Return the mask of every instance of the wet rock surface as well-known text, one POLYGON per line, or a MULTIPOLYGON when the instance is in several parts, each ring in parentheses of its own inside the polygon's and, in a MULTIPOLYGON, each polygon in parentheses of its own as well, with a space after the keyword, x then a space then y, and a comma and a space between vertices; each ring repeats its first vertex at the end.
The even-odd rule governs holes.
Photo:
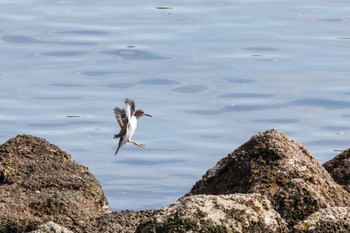
POLYGON ((343 186, 343 188, 350 192, 350 149, 347 149, 337 156, 331 160, 323 164, 324 168, 328 171, 334 180, 339 184, 343 186))
POLYGON ((259 194, 232 194, 230 195, 198 195, 181 198, 179 201, 167 208, 162 209, 155 214, 150 221, 141 223, 136 232, 142 233, 149 232, 155 232, 159 233, 168 232, 243 232, 257 233, 274 232, 288 232, 287 226, 280 216, 272 207, 269 200, 266 197, 259 194))
POLYGON ((318 162, 303 146, 291 140, 280 131, 273 129, 255 135, 247 142, 222 159, 199 180, 187 195, 168 207, 152 210, 139 211, 129 210, 111 212, 99 183, 86 167, 79 165, 73 161, 70 155, 43 139, 26 135, 20 135, 0 145, 0 233, 25 232, 166 232, 293 232, 349 232, 349 219, 350 193, 345 190, 349 184, 349 158, 350 148, 322 166, 318 162), (325 168, 333 175, 328 173, 325 168))
POLYGON ((208 171, 201 180, 196 183, 188 195, 209 194, 252 193, 260 193, 267 196, 271 202, 274 208, 291 227, 311 214, 322 208, 338 206, 346 206, 350 204, 350 195, 341 186, 337 184, 313 156, 301 145, 289 139, 281 132, 275 129, 256 134, 247 142, 218 162, 216 166, 208 171))
POLYGON ((72 160, 71 156, 56 146, 43 139, 26 135, 21 135, 9 140, 0 146, 0 228, 4 232, 21 232, 34 230, 41 224, 52 221, 74 230, 78 226, 93 216, 110 212, 107 202, 100 185, 94 176, 90 173, 86 167, 79 165, 72 160))

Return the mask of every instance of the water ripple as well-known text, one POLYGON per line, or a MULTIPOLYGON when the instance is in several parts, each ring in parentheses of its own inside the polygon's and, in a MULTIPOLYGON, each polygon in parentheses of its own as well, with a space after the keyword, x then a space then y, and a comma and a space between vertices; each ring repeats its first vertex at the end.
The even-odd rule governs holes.
POLYGON ((118 50, 105 51, 101 52, 105 54, 114 55, 120 57, 121 59, 128 60, 167 60, 170 58, 163 56, 157 55, 153 53, 146 51, 142 50, 130 49, 116 49, 118 50))
POLYGON ((162 85, 177 85, 181 83, 179 82, 174 80, 166 79, 146 79, 131 83, 113 83, 105 85, 106 87, 117 88, 131 88, 140 85, 149 85, 153 86, 162 85))
POLYGON ((265 119, 253 120, 253 122, 268 123, 295 123, 300 122, 300 119, 290 118, 281 118, 279 119, 265 119))
POLYGON ((345 20, 341 18, 325 18, 323 19, 318 19, 318 21, 323 22, 333 23, 342 22, 345 20))
POLYGON ((46 128, 50 128, 63 127, 68 126, 85 125, 94 125, 101 124, 101 122, 95 121, 65 121, 67 122, 53 123, 31 123, 26 125, 31 127, 46 128))
POLYGON ((177 85, 181 83, 179 82, 174 80, 166 79, 144 79, 146 80, 142 80, 136 83, 143 85, 177 85))
POLYGON ((44 85, 44 86, 48 86, 61 87, 65 88, 70 87, 75 88, 79 87, 83 87, 87 85, 82 84, 66 83, 47 83, 45 84, 44 85))
POLYGON ((41 55, 48 56, 62 57, 63 56, 78 56, 82 55, 87 54, 87 52, 75 51, 55 51, 51 52, 41 53, 41 55))
POLYGON ((31 37, 27 36, 15 35, 6 35, 1 37, 1 39, 5 42, 11 43, 28 44, 46 43, 48 43, 49 42, 44 41, 31 37))
POLYGON ((243 78, 226 78, 227 81, 231 83, 240 83, 244 84, 256 82, 257 81, 253 79, 243 78))
POLYGON ((219 95, 216 97, 225 98, 271 98, 276 96, 272 94, 255 93, 231 93, 229 94, 225 94, 219 95))
POLYGON ((80 75, 87 76, 91 76, 96 77, 101 76, 105 76, 117 73, 118 72, 110 71, 87 71, 79 73, 80 75))
POLYGON ((344 126, 333 126, 325 125, 327 126, 322 126, 321 128, 322 130, 331 131, 342 131, 347 130, 347 132, 350 128, 350 127, 344 126))
POLYGON ((183 85, 185 86, 176 87, 178 88, 174 88, 171 90, 177 93, 184 94, 196 94, 201 93, 210 89, 207 86, 203 85, 183 85))
POLYGON ((104 86, 107 87, 121 89, 131 88, 135 86, 133 83, 111 83, 104 86))
POLYGON ((81 46, 90 46, 99 44, 95 42, 77 41, 68 41, 64 40, 64 41, 55 42, 51 42, 51 43, 58 44, 66 45, 81 46))
POLYGON ((120 163, 131 165, 147 166, 156 165, 170 164, 179 163, 184 163, 187 161, 179 159, 174 159, 156 160, 148 160, 136 159, 138 160, 125 159, 117 162, 120 163))
POLYGON ((174 9, 172 7, 160 6, 154 8, 156 9, 165 10, 169 10, 174 9))
POLYGON ((25 44, 40 44, 38 43, 47 44, 58 44, 71 45, 80 46, 84 45, 85 46, 89 45, 94 45, 98 44, 94 42, 74 41, 60 41, 54 42, 41 40, 33 37, 28 36, 16 35, 5 35, 1 37, 1 40, 8 43, 25 44))
POLYGON ((69 35, 106 35, 111 34, 110 32, 106 31, 90 30, 71 30, 73 31, 67 30, 63 30, 61 31, 55 31, 51 32, 54 34, 69 35))
POLYGON ((309 98, 304 99, 300 99, 284 103, 278 104, 245 105, 237 105, 233 104, 224 106, 219 108, 215 110, 195 110, 185 111, 185 112, 194 114, 213 115, 225 113, 230 112, 235 112, 254 111, 274 109, 284 108, 291 107, 313 107, 327 109, 331 109, 350 108, 350 102, 345 101, 331 100, 325 99, 309 98))
POLYGON ((265 52, 269 52, 278 51, 280 50, 275 48, 261 47, 246 47, 248 48, 244 48, 244 50, 254 51, 265 52))
POLYGON ((211 115, 215 115, 230 112, 250 111, 264 110, 271 109, 281 108, 281 105, 274 105, 270 104, 272 105, 230 105, 224 106, 215 110, 196 110, 184 111, 186 112, 196 114, 211 115))
POLYGON ((45 100, 77 100, 84 99, 84 97, 78 96, 41 96, 37 97, 33 97, 34 99, 45 100))
POLYGON ((289 105, 294 106, 295 106, 316 107, 328 109, 346 108, 350 108, 350 102, 346 101, 333 100, 314 98, 309 98, 307 99, 300 99, 290 102, 289 105))

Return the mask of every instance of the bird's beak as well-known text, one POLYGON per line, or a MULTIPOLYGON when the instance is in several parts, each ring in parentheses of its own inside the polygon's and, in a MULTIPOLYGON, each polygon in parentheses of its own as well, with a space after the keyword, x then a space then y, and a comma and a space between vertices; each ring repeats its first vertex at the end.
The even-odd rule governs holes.
POLYGON ((144 116, 152 117, 152 115, 144 113, 144 116))

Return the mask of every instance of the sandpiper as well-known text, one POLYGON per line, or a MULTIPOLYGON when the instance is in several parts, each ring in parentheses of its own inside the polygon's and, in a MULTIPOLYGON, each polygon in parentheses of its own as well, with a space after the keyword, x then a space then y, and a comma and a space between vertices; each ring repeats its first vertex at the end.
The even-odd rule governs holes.
POLYGON ((127 98, 125 100, 125 105, 124 109, 121 109, 117 107, 114 108, 114 113, 118 123, 120 127, 121 128, 119 133, 114 135, 114 138, 120 138, 117 150, 116 150, 115 154, 116 156, 118 152, 121 146, 122 146, 128 142, 140 147, 144 146, 144 144, 142 144, 132 141, 131 140, 134 134, 137 127, 137 120, 142 116, 146 116, 153 117, 150 115, 145 113, 143 109, 139 109, 135 111, 135 102, 127 98))

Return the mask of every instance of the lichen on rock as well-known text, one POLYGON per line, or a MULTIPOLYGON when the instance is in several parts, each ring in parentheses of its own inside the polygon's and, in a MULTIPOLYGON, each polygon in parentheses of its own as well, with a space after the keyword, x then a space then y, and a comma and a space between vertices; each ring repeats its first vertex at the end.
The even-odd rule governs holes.
POLYGON ((73 233, 73 232, 61 226, 54 222, 50 221, 48 222, 43 224, 39 226, 36 230, 29 232, 30 233, 73 233))
POLYGON ((330 232, 339 233, 346 233, 350 232, 350 207, 332 207, 330 208, 322 209, 312 214, 295 226, 295 233, 332 233, 330 232))
POLYGON ((252 233, 265 232, 288 232, 287 225, 277 212, 273 209, 269 200, 261 194, 231 194, 229 195, 197 195, 185 197, 168 207, 160 210, 149 221, 141 223, 136 232, 144 233, 149 232, 209 232, 215 233, 224 232, 248 232, 252 233))

